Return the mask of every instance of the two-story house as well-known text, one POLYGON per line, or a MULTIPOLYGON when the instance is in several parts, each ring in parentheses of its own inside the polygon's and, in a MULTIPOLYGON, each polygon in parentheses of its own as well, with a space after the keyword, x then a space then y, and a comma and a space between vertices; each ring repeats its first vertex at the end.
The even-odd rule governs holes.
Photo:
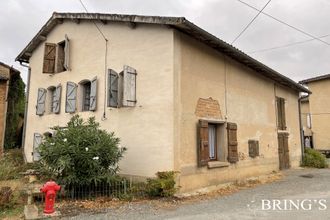
POLYGON ((301 104, 302 108, 301 116, 304 127, 303 126, 305 143, 306 147, 312 147, 318 150, 325 152, 330 155, 330 96, 329 98, 330 90, 330 74, 325 74, 327 75, 323 75, 303 80, 298 82, 309 88, 308 89, 313 93, 301 100, 301 104))
POLYGON ((181 187, 181 192, 262 174, 276 170, 299 166, 301 155, 301 142, 299 128, 298 102, 299 92, 310 92, 305 88, 181 17, 159 17, 130 15, 71 13, 54 13, 52 16, 16 59, 21 62, 29 63, 30 71, 28 92, 27 119, 24 148, 27 161, 31 162, 38 159, 37 148, 43 134, 55 125, 64 126, 73 114, 77 113, 84 117, 95 116, 105 130, 113 131, 121 140, 121 144, 128 149, 120 164, 121 174, 141 178, 152 177, 158 171, 172 170, 179 171, 178 183, 181 187))

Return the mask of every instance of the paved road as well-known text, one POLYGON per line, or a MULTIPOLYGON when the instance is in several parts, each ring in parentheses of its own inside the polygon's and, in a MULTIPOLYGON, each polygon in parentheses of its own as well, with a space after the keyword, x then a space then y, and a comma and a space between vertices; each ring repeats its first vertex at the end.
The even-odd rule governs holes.
POLYGON ((265 185, 261 185, 257 187, 240 191, 234 194, 191 204, 182 205, 173 210, 155 210, 146 205, 139 205, 129 208, 126 207, 124 212, 119 210, 111 210, 107 213, 94 215, 81 215, 71 219, 128 219, 170 219, 174 220, 178 219, 182 220, 191 219, 212 219, 235 220, 260 219, 293 220, 297 219, 302 220, 306 219, 323 220, 330 219, 330 169, 305 169, 303 170, 291 170, 285 172, 285 177, 280 181, 265 185), (264 207, 262 207, 262 200, 264 200, 264 207), (271 208, 275 208, 275 210, 266 210, 271 208), (278 204, 274 207, 273 203, 278 204))

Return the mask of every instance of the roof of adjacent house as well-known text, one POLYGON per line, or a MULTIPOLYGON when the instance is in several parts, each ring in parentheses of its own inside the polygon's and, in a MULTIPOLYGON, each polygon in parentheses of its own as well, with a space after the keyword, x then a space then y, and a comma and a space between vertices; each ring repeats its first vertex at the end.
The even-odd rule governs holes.
MULTIPOLYGON (((0 62, 0 65, 5 67, 11 70, 12 72, 10 73, 18 73, 18 74, 20 73, 19 70, 16 69, 11 66, 8 65, 2 62, 0 62)), ((9 80, 9 77, 5 74, 0 72, 0 80, 9 80)))
POLYGON ((71 20, 78 23, 82 20, 100 21, 106 24, 108 21, 113 22, 122 22, 134 25, 137 24, 156 24, 169 26, 192 37, 197 40, 202 42, 207 45, 250 68, 254 70, 263 77, 269 78, 282 85, 293 89, 299 91, 311 93, 308 89, 300 85, 291 79, 281 74, 244 53, 238 49, 197 26, 183 17, 171 17, 149 16, 130 15, 112 14, 88 13, 60 13, 54 12, 52 16, 36 35, 16 58, 16 61, 25 62, 29 62, 29 58, 36 47, 42 42, 46 40, 46 37, 56 25, 61 23, 65 20, 71 20))
POLYGON ((327 74, 319 76, 306 79, 299 82, 301 84, 308 84, 308 83, 322 80, 326 79, 330 79, 330 74, 327 74))

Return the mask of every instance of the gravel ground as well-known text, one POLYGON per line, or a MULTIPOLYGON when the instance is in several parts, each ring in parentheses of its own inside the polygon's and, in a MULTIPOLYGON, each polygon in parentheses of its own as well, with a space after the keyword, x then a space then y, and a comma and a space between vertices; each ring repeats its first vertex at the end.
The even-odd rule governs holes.
POLYGON ((163 208, 157 209, 147 204, 128 204, 116 209, 109 209, 107 213, 97 214, 86 214, 65 219, 73 220, 77 219, 81 220, 88 219, 129 219, 178 219, 182 220, 189 219, 240 219, 262 219, 291 220, 300 219, 298 220, 310 219, 321 220, 330 219, 330 169, 300 169, 286 171, 282 180, 253 188, 242 190, 234 194, 207 200, 195 202, 191 204, 184 204, 174 208, 163 208), (269 200, 271 203, 278 199, 280 203, 274 210, 265 210, 271 207, 266 205, 263 211, 262 208, 262 200, 269 200), (291 206, 290 211, 289 199, 300 207, 291 206), (285 200, 288 206, 285 209, 285 200))

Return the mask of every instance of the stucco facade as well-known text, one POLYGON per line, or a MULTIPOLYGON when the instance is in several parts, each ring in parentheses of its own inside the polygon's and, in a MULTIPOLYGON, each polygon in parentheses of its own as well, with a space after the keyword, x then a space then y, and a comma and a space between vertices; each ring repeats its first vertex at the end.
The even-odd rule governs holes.
POLYGON ((176 33, 175 40, 179 46, 176 51, 181 60, 178 75, 180 98, 175 105, 179 106, 179 140, 176 151, 176 170, 180 170, 180 185, 183 191, 188 191, 202 187, 264 174, 279 169, 279 163, 276 115, 275 97, 284 97, 286 104, 287 131, 289 135, 289 146, 291 166, 295 167, 299 166, 301 155, 301 146, 299 130, 298 99, 298 93, 278 85, 270 80, 257 76, 255 72, 191 38, 183 34, 176 33), (200 118, 195 113, 196 106, 199 98, 210 98, 219 102, 223 121, 237 123, 239 161, 226 167, 210 169, 206 167, 201 168, 197 167, 197 137, 196 126, 200 118), (253 159, 248 156, 248 139, 259 140, 260 156, 253 159))
MULTIPOLYGON (((324 150, 330 150, 330 137, 329 133, 330 129, 330 100, 329 96, 330 92, 330 77, 322 79, 317 79, 317 78, 309 80, 308 79, 301 82, 306 85, 312 93, 308 96, 308 101, 301 103, 307 107, 305 107, 311 117, 311 134, 313 138, 313 145, 315 149, 324 150)), ((302 115, 303 120, 306 116, 302 115)))
MULTIPOLYGON (((199 188, 248 177, 268 173, 279 168, 278 133, 287 133, 291 168, 299 165, 301 154, 301 146, 299 130, 298 103, 299 87, 287 79, 289 86, 281 85, 276 78, 263 77, 261 74, 182 32, 164 25, 140 23, 133 25, 122 22, 97 22, 105 36, 109 39, 106 71, 104 63, 105 42, 91 21, 64 20, 49 32, 46 39, 35 48, 30 56, 29 61, 31 70, 27 111, 27 119, 24 149, 27 161, 32 163, 33 141, 34 133, 43 134, 55 125, 64 126, 73 114, 65 113, 65 86, 68 81, 77 83, 97 77, 97 111, 76 111, 83 117, 95 116, 102 128, 114 132, 121 140, 121 145, 126 147, 127 151, 120 163, 121 174, 144 178, 153 176, 158 171, 174 170, 179 172, 178 183, 182 192, 190 191, 199 188), (135 107, 107 108, 107 70, 111 69, 120 72, 125 64, 137 69, 136 88, 136 101, 135 107), (197 126, 200 119, 219 124, 217 137, 221 146, 217 151, 219 163, 211 163, 207 166, 198 166, 198 145, 197 126), (66 34, 70 40, 70 70, 54 74, 44 74, 42 70, 45 44, 61 42, 66 34), (36 108, 38 89, 54 86, 62 85, 61 109, 58 115, 47 111, 41 116, 36 115, 36 108), (235 164, 227 162, 227 123, 237 123, 237 138, 238 160, 235 164), (282 131, 278 130, 276 96, 285 99, 286 128, 282 131), (248 141, 252 139, 259 142, 259 155, 253 158, 249 157, 248 141)), ((81 105, 79 96, 80 91, 78 87, 77 106, 81 105)))
POLYGON ((40 44, 33 54, 30 60, 31 73, 29 95, 28 112, 25 143, 25 153, 27 161, 32 162, 33 138, 34 133, 43 134, 55 125, 64 126, 73 115, 65 112, 65 90, 67 81, 78 83, 85 79, 89 80, 98 77, 97 100, 97 109, 93 112, 81 112, 78 107, 77 113, 84 117, 94 116, 100 123, 102 128, 112 131, 121 139, 121 145, 128 149, 120 165, 121 173, 142 176, 153 176, 158 170, 173 170, 173 97, 173 31, 159 26, 148 25, 133 29, 126 25, 112 23, 103 28, 104 34, 109 37, 108 54, 108 68, 120 72, 124 65, 129 65, 137 69, 137 105, 133 108, 113 108, 105 107, 106 119, 101 121, 104 111, 106 77, 104 67, 104 59, 105 43, 93 24, 89 22, 76 23, 68 21, 56 27, 47 37, 47 42, 57 43, 64 39, 66 33, 70 39, 70 62, 71 70, 55 74, 42 74, 42 67, 44 48, 44 44, 40 44), (50 114, 47 110, 43 116, 36 115, 37 92, 39 88, 47 88, 62 84, 61 114, 50 114))

